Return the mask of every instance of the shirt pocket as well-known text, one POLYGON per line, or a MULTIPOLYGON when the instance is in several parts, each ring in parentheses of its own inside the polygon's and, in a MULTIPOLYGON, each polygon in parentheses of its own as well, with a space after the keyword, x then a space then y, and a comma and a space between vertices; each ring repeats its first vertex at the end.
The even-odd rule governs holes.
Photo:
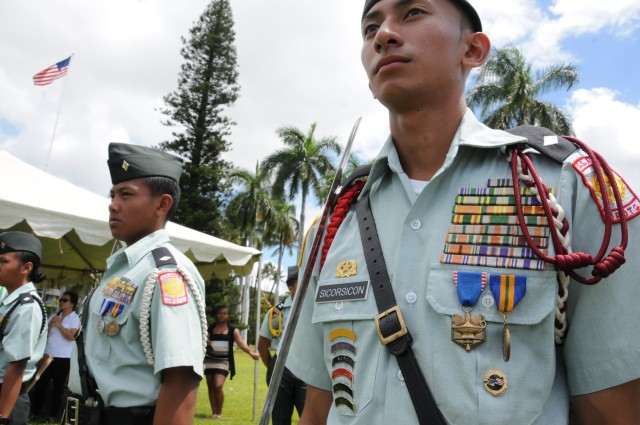
POLYGON ((557 289, 556 273, 552 271, 537 271, 506 269, 455 268, 437 263, 433 264, 429 275, 426 298, 437 315, 433 325, 434 342, 431 346, 432 362, 430 384, 434 386, 437 402, 449 422, 461 423, 469 419, 466 415, 495 418, 495 424, 530 423, 541 413, 552 389, 555 373, 554 317, 557 289), (464 315, 453 280, 453 271, 487 272, 487 284, 470 315, 482 314, 486 323, 486 341, 468 352, 452 341, 451 319, 454 314, 464 315), (526 294, 506 317, 511 341, 510 359, 506 362, 503 357, 503 337, 504 317, 496 308, 497 303, 490 289, 489 280, 491 274, 526 276, 526 294), (485 385, 491 376, 505 378, 507 387, 485 385))
MULTIPOLYGON (((374 395, 374 389, 380 373, 379 368, 380 357, 383 347, 377 336, 374 320, 378 313, 368 277, 356 276, 350 278, 320 280, 314 297, 318 298, 321 291, 331 291, 336 294, 335 288, 357 288, 359 283, 366 283, 367 293, 365 299, 346 300, 356 290, 337 291, 337 298, 324 302, 315 301, 312 319, 312 323, 321 325, 323 329, 323 345, 325 366, 330 377, 333 397, 333 408, 339 415, 354 416, 361 414, 370 405, 374 395)), ((332 295, 325 292, 324 297, 332 295)))
POLYGON ((124 304, 121 312, 114 317, 107 313, 102 316, 98 310, 93 310, 92 313, 96 320, 96 329, 92 331, 98 333, 97 338, 93 339, 96 348, 93 353, 93 357, 111 363, 120 363, 131 359, 130 351, 134 344, 139 345, 139 337, 132 336, 132 331, 138 333, 129 322, 130 313, 132 309, 130 305, 124 304))

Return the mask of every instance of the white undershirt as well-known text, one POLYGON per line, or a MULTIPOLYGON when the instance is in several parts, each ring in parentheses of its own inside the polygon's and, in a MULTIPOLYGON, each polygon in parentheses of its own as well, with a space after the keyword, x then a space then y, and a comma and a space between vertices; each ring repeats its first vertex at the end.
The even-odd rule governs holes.
POLYGON ((419 180, 410 179, 411 184, 416 195, 419 195, 426 186, 428 185, 429 181, 425 181, 419 180))

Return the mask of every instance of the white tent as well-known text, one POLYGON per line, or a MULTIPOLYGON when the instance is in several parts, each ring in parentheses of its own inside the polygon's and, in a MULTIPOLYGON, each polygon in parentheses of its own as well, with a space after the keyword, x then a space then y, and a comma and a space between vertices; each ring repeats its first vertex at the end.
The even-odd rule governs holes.
MULTIPOLYGON (((96 272, 101 272, 106 267, 106 259, 111 253, 116 242, 111 235, 108 223, 108 199, 51 175, 18 159, 4 150, 0 150, 0 170, 3 176, 0 182, 0 230, 20 230, 34 233, 43 243, 43 271, 52 282, 85 281, 93 278, 96 272)), ((261 252, 252 248, 243 247, 174 223, 168 222, 166 229, 174 246, 191 258, 206 280, 214 274, 221 277, 227 276, 232 270, 238 275, 248 275, 261 252)))

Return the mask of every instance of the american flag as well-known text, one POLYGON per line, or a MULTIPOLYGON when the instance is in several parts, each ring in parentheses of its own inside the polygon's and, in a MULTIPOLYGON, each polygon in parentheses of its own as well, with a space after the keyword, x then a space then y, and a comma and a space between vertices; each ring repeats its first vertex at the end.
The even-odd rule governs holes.
POLYGON ((34 84, 40 86, 47 85, 57 79, 62 77, 67 74, 68 68, 70 64, 71 56, 34 75, 33 78, 34 84))

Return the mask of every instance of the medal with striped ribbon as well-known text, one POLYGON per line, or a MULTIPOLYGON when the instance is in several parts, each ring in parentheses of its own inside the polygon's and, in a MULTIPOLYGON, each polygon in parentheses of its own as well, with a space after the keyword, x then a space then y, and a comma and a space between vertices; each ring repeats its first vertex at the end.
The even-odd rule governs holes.
POLYGON ((496 307, 503 317, 504 322, 502 336, 503 359, 509 362, 511 346, 510 333, 507 321, 507 315, 511 313, 515 307, 524 296, 526 292, 526 276, 511 275, 491 274, 489 281, 490 289, 496 301, 496 307))
POLYGON ((459 272, 453 271, 453 280, 456 287, 458 298, 464 312, 464 316, 456 314, 452 315, 451 328, 451 338, 453 342, 461 346, 468 352, 485 341, 485 334, 486 322, 483 316, 479 314, 471 316, 471 312, 476 304, 487 283, 487 273, 483 272, 459 272))

